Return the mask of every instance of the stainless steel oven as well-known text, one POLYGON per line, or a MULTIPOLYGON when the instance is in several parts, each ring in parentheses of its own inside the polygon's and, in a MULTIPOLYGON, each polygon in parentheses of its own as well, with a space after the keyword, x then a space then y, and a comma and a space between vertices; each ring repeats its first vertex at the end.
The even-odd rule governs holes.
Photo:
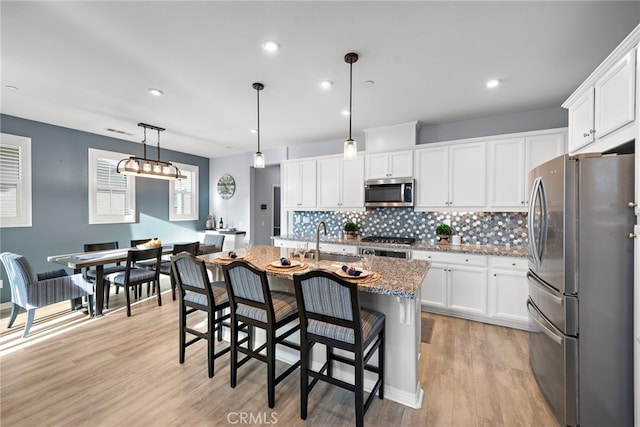
POLYGON ((361 255, 365 249, 369 249, 374 251, 374 255, 377 256, 389 257, 398 258, 408 259, 410 256, 410 250, 404 250, 400 248, 399 249, 393 248, 369 247, 359 246, 358 250, 361 255))

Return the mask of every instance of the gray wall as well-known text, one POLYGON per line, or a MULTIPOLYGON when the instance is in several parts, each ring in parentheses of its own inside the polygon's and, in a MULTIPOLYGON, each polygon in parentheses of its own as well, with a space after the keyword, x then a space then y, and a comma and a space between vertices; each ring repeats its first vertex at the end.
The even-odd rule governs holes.
POLYGON ((418 144, 455 140, 521 132, 568 127, 568 111, 561 107, 552 108, 487 117, 449 123, 429 125, 423 125, 419 132, 418 144))
MULTIPOLYGON (((9 116, 0 115, 0 132, 30 137, 32 146, 33 227, 0 228, 0 251, 9 251, 26 255, 36 273, 61 267, 46 261, 47 256, 82 251, 84 243, 118 241, 121 247, 128 247, 130 240, 136 238, 157 237, 166 242, 197 240, 197 230, 204 229, 209 203, 209 159, 169 150, 161 150, 161 160, 190 164, 199 166, 200 197, 198 221, 169 222, 169 181, 141 178, 136 181, 137 222, 130 224, 110 224, 88 225, 88 147, 142 156, 141 144, 9 116)), ((0 295, 0 302, 10 301, 10 291, 3 269, 1 278, 6 281, 0 295)))
POLYGON ((253 198, 254 202, 252 210, 254 213, 252 220, 253 239, 253 244, 260 245, 272 245, 271 237, 273 234, 272 224, 273 206, 273 185, 280 186, 280 165, 272 165, 261 169, 254 169, 254 183, 255 192, 253 198), (260 209, 262 204, 267 205, 265 210, 260 209))

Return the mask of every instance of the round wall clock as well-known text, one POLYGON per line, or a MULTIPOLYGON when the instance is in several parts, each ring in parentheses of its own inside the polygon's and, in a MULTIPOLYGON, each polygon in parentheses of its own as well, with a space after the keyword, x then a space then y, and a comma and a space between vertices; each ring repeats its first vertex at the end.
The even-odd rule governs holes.
POLYGON ((221 176, 217 184, 217 191, 222 199, 230 199, 233 195, 235 191, 235 181, 233 177, 228 174, 224 174, 226 175, 221 176))

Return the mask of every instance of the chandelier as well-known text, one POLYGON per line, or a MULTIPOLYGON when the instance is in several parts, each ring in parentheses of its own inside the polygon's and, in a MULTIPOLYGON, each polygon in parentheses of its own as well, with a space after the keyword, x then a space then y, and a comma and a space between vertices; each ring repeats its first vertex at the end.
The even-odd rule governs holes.
POLYGON ((344 143, 344 159, 355 159, 357 155, 357 143, 352 138, 351 132, 352 128, 352 69, 353 63, 358 60, 358 54, 354 53, 347 53, 344 58, 345 62, 349 64, 350 68, 350 83, 349 106, 349 137, 344 143))
POLYGON ((187 177, 182 175, 178 167, 169 162, 160 161, 160 132, 166 129, 143 123, 138 123, 139 126, 144 128, 144 137, 142 142, 143 146, 143 158, 133 156, 119 161, 116 168, 116 172, 122 174, 149 178, 169 180, 184 179, 187 177), (157 160, 147 158, 146 141, 146 135, 147 129, 157 130, 157 160))
POLYGON ((265 159, 263 154, 260 150, 260 110, 259 95, 260 91, 264 89, 264 84, 257 82, 253 83, 252 87, 256 90, 257 98, 257 151, 254 155, 254 168, 265 168, 265 159))

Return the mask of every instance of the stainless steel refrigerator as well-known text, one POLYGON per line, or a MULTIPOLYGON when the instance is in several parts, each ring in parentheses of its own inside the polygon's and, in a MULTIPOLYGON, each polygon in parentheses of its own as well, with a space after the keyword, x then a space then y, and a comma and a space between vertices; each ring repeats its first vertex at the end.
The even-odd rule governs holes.
POLYGON ((601 426, 633 426, 633 292, 634 155, 560 156, 530 171, 532 187, 528 216, 529 242, 529 297, 527 304, 530 319, 529 350, 530 366, 541 391, 561 425, 601 426))

